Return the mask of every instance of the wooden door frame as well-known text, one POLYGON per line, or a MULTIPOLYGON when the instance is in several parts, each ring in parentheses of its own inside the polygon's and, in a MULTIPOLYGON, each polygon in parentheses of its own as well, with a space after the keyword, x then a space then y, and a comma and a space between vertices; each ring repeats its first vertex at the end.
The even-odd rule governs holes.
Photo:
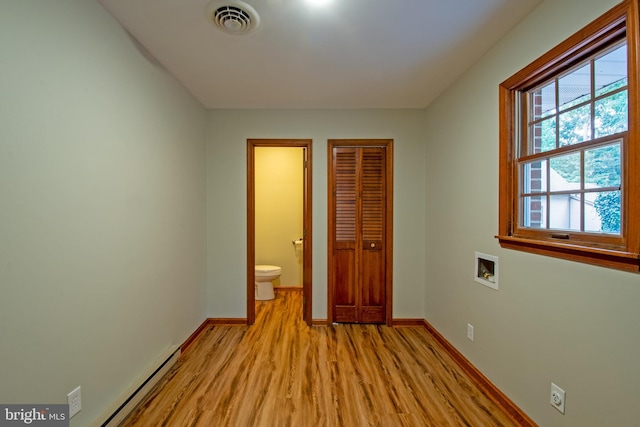
POLYGON ((327 270, 328 286, 327 303, 328 324, 333 323, 334 316, 333 301, 334 286, 333 269, 333 227, 332 199, 333 177, 331 173, 331 167, 333 159, 333 148, 338 147, 381 147, 385 149, 386 185, 386 197, 385 206, 386 210, 385 229, 385 324, 391 327, 393 320, 393 246, 393 139, 329 139, 327 146, 328 150, 327 171, 328 178, 327 199, 328 214, 327 247, 328 266, 327 270))
POLYGON ((255 321, 255 192, 255 148, 260 147, 291 148, 304 148, 306 157, 306 178, 303 184, 303 256, 303 319, 310 327, 312 323, 312 139, 247 139, 247 324, 252 325, 255 321))

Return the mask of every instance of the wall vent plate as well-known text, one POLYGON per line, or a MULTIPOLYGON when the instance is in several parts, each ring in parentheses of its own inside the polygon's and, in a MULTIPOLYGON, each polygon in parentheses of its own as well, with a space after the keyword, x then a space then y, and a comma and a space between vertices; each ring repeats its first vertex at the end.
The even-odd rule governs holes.
POLYGON ((475 252, 475 257, 474 280, 477 282, 496 290, 498 290, 498 257, 477 252, 475 252))

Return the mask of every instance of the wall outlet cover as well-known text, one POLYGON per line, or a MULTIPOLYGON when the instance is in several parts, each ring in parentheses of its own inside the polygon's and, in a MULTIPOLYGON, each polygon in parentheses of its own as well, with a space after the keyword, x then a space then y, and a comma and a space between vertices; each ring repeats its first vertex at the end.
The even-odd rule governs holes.
POLYGON ((563 414, 565 413, 565 391, 553 383, 551 383, 551 389, 550 404, 556 409, 563 414))
POLYGON ((70 418, 77 414, 82 409, 81 402, 81 387, 79 386, 69 393, 67 395, 69 407, 69 418, 70 418))

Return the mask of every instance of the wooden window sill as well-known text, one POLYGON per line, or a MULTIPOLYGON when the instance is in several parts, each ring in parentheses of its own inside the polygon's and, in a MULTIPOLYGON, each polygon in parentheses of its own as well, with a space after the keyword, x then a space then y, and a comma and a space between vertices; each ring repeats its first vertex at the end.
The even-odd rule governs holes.
POLYGON ((640 272, 640 254, 617 250, 588 247, 573 244, 536 240, 510 236, 502 236, 498 235, 497 238, 502 248, 517 250, 536 254, 543 255, 611 268, 625 271, 636 272, 640 272))

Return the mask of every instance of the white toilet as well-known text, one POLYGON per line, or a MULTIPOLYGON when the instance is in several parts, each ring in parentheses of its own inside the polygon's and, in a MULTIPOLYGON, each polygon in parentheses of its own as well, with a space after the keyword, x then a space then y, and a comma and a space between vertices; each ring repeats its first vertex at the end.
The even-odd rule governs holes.
POLYGON ((255 265, 255 300, 271 300, 275 298, 275 295, 273 287, 273 281, 280 277, 281 273, 281 267, 272 265, 255 265))

